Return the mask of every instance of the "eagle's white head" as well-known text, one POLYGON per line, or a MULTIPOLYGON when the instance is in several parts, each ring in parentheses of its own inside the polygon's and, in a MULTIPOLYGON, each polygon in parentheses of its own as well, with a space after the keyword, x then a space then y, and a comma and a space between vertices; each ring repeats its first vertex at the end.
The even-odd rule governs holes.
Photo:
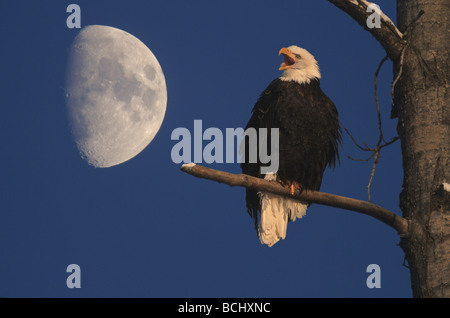
POLYGON ((283 48, 279 51, 279 55, 282 54, 284 58, 284 61, 281 65, 279 69, 283 71, 282 77, 281 75, 279 80, 288 81, 294 81, 300 84, 308 84, 311 80, 316 79, 320 79, 321 77, 318 64, 313 55, 312 55, 306 50, 297 46, 293 45, 287 48, 283 48))

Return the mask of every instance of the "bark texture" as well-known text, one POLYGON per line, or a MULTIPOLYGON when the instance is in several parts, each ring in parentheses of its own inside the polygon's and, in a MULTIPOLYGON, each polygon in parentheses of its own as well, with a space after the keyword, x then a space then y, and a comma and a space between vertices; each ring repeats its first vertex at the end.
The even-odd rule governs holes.
POLYGON ((411 281, 414 297, 450 297, 450 193, 444 190, 440 185, 445 182, 450 183, 450 135, 449 56, 450 33, 448 21, 450 14, 450 0, 397 0, 397 18, 398 28, 405 33, 406 46, 402 64, 399 57, 394 60, 394 79, 401 70, 401 74, 395 87, 394 99, 402 150, 404 175, 403 186, 400 196, 400 207, 403 213, 403 217, 410 220, 408 235, 401 238, 401 246, 405 252, 411 274, 411 281), (411 25, 422 9, 424 13, 416 22, 411 25))

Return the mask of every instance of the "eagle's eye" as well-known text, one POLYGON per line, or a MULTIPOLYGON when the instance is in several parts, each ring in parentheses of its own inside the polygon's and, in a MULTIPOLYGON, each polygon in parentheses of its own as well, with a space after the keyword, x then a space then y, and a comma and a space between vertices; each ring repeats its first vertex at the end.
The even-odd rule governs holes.
POLYGON ((301 56, 299 54, 295 54, 294 52, 294 54, 297 59, 301 59, 301 56))

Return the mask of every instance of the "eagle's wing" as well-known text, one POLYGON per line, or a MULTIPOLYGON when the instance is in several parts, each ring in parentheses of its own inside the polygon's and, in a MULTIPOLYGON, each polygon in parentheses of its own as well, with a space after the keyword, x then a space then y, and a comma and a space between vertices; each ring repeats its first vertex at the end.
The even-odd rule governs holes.
MULTIPOLYGON (((276 84, 280 79, 276 79, 264 90, 255 104, 252 110, 252 116, 244 129, 255 128, 257 133, 257 137, 259 138, 259 128, 267 128, 267 137, 270 141, 270 128, 279 127, 275 114, 276 107, 282 99, 283 91, 277 88, 276 84)), ((249 149, 248 141, 244 149, 245 155, 241 167, 243 173, 255 177, 264 178, 264 175, 260 173, 261 163, 258 155, 256 163, 250 163, 248 159, 249 149)), ((258 221, 258 212, 261 206, 259 197, 256 190, 246 189, 246 201, 248 213, 254 218, 256 228, 258 221)), ((257 153, 259 154, 258 144, 256 145, 257 153)))

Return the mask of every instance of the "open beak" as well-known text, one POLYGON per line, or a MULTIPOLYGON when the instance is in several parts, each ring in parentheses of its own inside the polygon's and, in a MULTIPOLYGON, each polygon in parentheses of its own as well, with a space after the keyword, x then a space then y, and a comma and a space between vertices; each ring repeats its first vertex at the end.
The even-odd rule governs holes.
POLYGON ((283 48, 279 51, 279 55, 282 54, 284 58, 284 62, 281 65, 279 69, 279 70, 283 70, 287 69, 291 67, 295 64, 295 60, 294 56, 291 51, 287 48, 283 48))

